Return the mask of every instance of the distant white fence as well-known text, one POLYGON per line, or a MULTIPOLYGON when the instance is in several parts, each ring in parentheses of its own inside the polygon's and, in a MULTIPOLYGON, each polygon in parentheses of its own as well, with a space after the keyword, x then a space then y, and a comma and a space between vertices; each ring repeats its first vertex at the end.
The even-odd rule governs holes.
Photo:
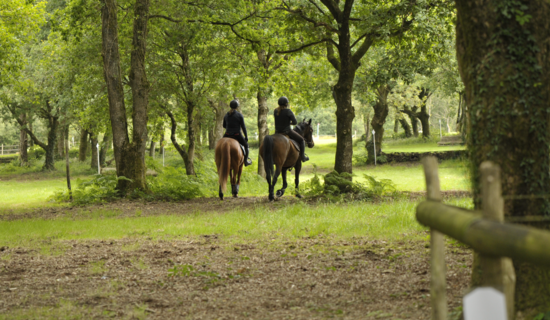
POLYGON ((0 155, 6 155, 15 154, 19 152, 19 145, 7 145, 1 144, 0 147, 0 155))

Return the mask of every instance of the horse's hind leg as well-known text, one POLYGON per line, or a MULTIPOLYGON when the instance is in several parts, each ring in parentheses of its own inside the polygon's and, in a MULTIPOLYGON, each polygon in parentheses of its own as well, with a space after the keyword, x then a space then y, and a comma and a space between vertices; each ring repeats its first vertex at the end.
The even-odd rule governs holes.
POLYGON ((288 185, 287 182, 287 172, 288 168, 283 168, 282 170, 282 174, 283 184, 282 188, 277 191, 277 197, 281 197, 283 196, 288 185))
POLYGON ((295 168, 295 196, 298 198, 303 198, 299 191, 299 177, 302 166, 302 162, 299 160, 296 165, 295 168))
POLYGON ((236 178, 237 172, 236 174, 235 170, 231 170, 231 179, 232 193, 233 197, 237 198, 238 196, 238 189, 239 187, 236 180, 237 180, 236 178))
POLYGON ((272 196, 274 200, 273 194, 274 192, 274 187, 276 186, 278 178, 281 173, 281 167, 277 166, 274 174, 272 183, 270 187, 270 201, 272 196))
POLYGON ((222 200, 223 202, 224 198, 224 193, 223 195, 221 184, 219 187, 219 196, 220 200, 222 200))

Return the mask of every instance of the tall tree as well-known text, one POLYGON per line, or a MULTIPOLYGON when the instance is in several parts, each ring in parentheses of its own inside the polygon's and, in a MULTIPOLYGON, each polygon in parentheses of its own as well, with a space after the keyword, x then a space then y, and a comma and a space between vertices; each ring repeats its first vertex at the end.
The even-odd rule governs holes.
POLYGON ((132 141, 129 134, 122 79, 121 62, 119 51, 119 36, 117 12, 118 8, 115 0, 102 0, 101 14, 102 18, 102 51, 104 66, 104 75, 108 93, 110 118, 112 127, 114 150, 117 172, 117 176, 123 176, 129 179, 119 179, 117 188, 121 193, 126 194, 136 189, 147 190, 145 178, 145 150, 147 139, 147 116, 149 85, 146 75, 145 60, 147 42, 149 11, 149 0, 136 0, 134 7, 134 16, 130 70, 128 81, 132 95, 132 141))
POLYGON ((401 36, 413 28, 426 25, 430 18, 439 19, 450 16, 450 12, 446 6, 438 2, 412 2, 408 1, 390 2, 364 2, 328 0, 310 1, 282 2, 279 8, 289 14, 290 19, 301 24, 301 33, 305 35, 313 35, 311 41, 303 46, 314 45, 320 43, 324 43, 326 47, 326 58, 338 74, 337 82, 332 88, 334 100, 337 106, 337 146, 334 169, 338 172, 352 172, 352 156, 353 152, 352 137, 352 125, 355 115, 355 111, 352 105, 352 96, 354 80, 362 58, 375 43, 389 41, 393 38, 401 36))
MULTIPOLYGON (((467 133, 467 142, 472 171, 474 205, 480 209, 479 166, 484 160, 490 160, 500 165, 502 177, 502 191, 505 200, 505 216, 541 216, 550 214, 550 152, 549 148, 550 138, 549 115, 550 94, 550 2, 543 0, 522 1, 508 0, 500 1, 492 0, 480 2, 457 0, 456 45, 459 70, 464 83, 469 123, 467 133)), ((517 281, 516 288, 516 309, 522 311, 529 318, 540 312, 548 311, 550 296, 548 285, 550 281, 550 271, 546 268, 537 267, 514 261, 517 281)), ((477 269, 472 276, 478 276, 477 269)))

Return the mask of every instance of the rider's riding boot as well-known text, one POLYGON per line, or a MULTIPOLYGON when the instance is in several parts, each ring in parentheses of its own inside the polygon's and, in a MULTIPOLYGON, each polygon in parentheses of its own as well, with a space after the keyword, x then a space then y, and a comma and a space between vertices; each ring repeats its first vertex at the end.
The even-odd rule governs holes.
POLYGON ((244 158, 245 156, 245 160, 244 165, 247 166, 251 165, 252 164, 252 160, 249 157, 249 148, 247 147, 245 147, 245 151, 246 151, 244 158))
POLYGON ((309 160, 309 157, 305 155, 305 146, 306 148, 305 140, 302 140, 300 144, 300 155, 302 162, 305 162, 309 160))

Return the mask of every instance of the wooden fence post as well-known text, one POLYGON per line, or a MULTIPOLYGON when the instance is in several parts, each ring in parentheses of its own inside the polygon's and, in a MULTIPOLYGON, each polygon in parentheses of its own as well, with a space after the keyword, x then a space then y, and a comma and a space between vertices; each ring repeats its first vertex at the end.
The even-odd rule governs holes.
MULTIPOLYGON (((430 263, 430 287, 432 314, 432 320, 447 320, 446 278, 444 235, 431 227, 430 232, 431 243, 430 244, 430 252, 431 256, 430 263)), ((427 192, 427 199, 431 201, 436 201, 440 202, 442 199, 438 174, 438 166, 437 157, 429 156, 422 159, 425 176, 427 192)))
MULTIPOLYGON (((506 299, 508 319, 511 320, 515 319, 514 309, 515 273, 511 259, 504 257, 498 257, 480 254, 480 266, 482 274, 481 279, 483 286, 490 286, 502 291, 505 295, 506 299)), ((504 202, 502 196, 500 170, 499 166, 489 161, 485 161, 480 165, 481 181, 482 207, 484 219, 487 219, 500 222, 504 222, 504 202)))

